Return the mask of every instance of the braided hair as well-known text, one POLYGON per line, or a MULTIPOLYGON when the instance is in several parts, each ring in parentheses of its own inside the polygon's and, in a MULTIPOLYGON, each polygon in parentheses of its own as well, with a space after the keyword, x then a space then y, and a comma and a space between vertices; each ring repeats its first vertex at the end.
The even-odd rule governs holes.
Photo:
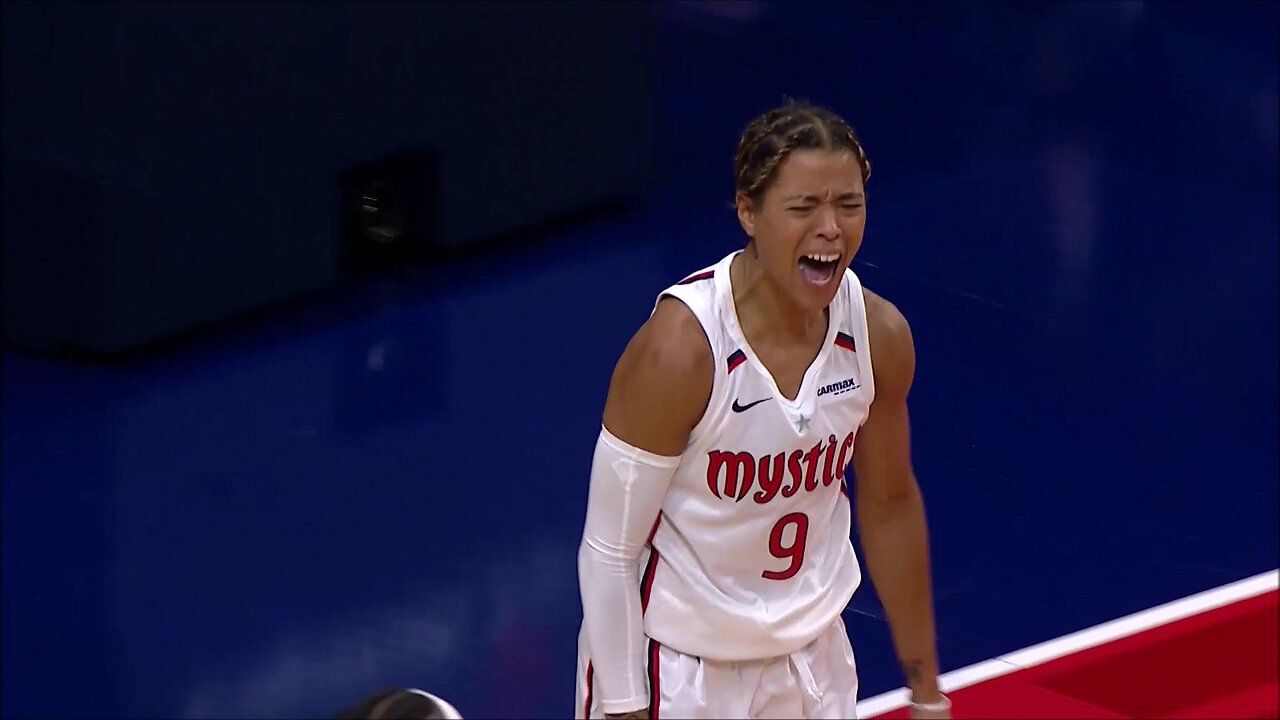
POLYGON ((754 202, 758 202, 774 180, 781 164, 792 151, 799 149, 842 149, 854 152, 861 167, 864 183, 870 178, 871 165, 855 131, 845 120, 831 110, 802 101, 788 100, 785 104, 759 115, 748 124, 741 136, 734 156, 735 192, 743 194, 754 202))

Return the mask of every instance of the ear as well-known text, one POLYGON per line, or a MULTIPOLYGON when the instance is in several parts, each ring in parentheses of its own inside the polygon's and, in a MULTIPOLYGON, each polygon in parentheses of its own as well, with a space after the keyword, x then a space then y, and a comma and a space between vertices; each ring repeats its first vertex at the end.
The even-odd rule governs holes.
POLYGON ((740 192, 735 195, 735 203, 737 216, 741 226, 748 237, 754 238, 755 234, 754 228, 755 222, 755 210, 751 199, 743 193, 740 192))

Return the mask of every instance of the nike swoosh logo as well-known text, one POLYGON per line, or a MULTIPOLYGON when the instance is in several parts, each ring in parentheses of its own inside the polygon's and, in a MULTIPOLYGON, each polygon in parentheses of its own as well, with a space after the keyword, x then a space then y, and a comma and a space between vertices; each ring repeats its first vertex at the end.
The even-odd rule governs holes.
POLYGON ((740 405, 736 398, 734 401, 732 407, 733 412, 738 413, 744 412, 749 409, 759 404, 767 401, 771 399, 769 396, 765 398, 744 405, 740 405))

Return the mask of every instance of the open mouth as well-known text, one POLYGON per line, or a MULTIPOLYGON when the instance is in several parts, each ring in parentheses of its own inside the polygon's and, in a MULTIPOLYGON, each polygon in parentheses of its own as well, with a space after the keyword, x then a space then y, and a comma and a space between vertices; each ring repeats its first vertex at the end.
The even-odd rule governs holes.
POLYGON ((798 264, 800 273, 806 283, 815 286, 823 286, 830 282, 836 274, 840 258, 840 254, 829 254, 811 253, 800 257, 798 264))

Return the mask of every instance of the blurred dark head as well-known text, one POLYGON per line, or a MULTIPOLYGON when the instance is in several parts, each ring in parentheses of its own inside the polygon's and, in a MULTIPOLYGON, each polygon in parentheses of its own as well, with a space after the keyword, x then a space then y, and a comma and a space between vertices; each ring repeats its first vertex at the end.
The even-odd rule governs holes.
POLYGON ((447 702, 429 693, 415 689, 392 688, 379 691, 365 698, 358 703, 341 711, 334 716, 334 720, 461 720, 461 714, 447 702))

